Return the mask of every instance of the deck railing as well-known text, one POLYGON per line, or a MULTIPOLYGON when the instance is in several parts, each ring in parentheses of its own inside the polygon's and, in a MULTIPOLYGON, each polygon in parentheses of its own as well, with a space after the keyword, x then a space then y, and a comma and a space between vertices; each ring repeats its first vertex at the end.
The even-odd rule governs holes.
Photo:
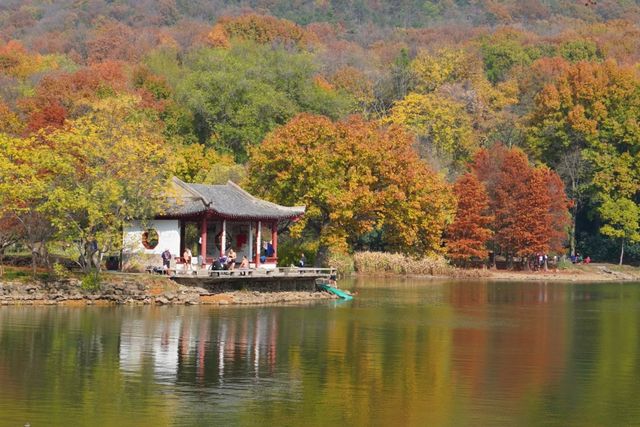
POLYGON ((222 270, 197 269, 189 270, 178 270, 173 273, 179 277, 216 277, 220 278, 229 277, 330 277, 337 274, 336 268, 318 268, 312 267, 308 268, 288 267, 277 267, 275 268, 262 268, 244 269, 222 270))

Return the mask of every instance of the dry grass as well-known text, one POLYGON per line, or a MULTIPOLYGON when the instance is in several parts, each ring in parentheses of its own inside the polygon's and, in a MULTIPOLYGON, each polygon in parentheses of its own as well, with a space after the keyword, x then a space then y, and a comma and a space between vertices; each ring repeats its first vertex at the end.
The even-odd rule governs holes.
POLYGON ((355 271, 359 273, 368 274, 390 274, 413 275, 429 275, 433 276, 452 275, 453 269, 443 257, 437 256, 426 258, 416 259, 400 254, 376 252, 359 252, 354 254, 353 258, 355 271))

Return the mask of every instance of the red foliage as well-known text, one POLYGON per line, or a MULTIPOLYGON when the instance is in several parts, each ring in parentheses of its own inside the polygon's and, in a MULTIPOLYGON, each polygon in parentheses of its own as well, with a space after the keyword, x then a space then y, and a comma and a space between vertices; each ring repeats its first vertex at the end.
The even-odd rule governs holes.
POLYGON ((49 104, 44 106, 39 109, 34 111, 29 115, 27 125, 27 132, 34 132, 38 130, 52 127, 57 128, 62 126, 67 116, 67 111, 58 101, 53 101, 49 104))
POLYGON ((492 226, 495 233, 494 241, 501 253, 507 256, 529 256, 538 252, 562 251, 568 223, 568 203, 563 184, 557 173, 545 167, 535 168, 529 164, 526 154, 517 148, 508 149, 501 145, 497 145, 490 150, 482 150, 476 155, 473 166, 473 172, 485 185, 490 198, 490 207, 495 217, 492 226))
POLYGON ((492 233, 488 227, 494 218, 487 214, 489 207, 489 198, 483 185, 474 174, 468 173, 461 176, 454 185, 454 192, 457 198, 457 210, 455 220, 448 229, 447 246, 449 257, 454 260, 463 262, 475 258, 485 259, 487 255, 485 244, 490 237, 492 233))
POLYGON ((136 52, 136 34, 133 29, 119 22, 108 22, 95 30, 87 42, 88 58, 89 65, 109 60, 135 61, 140 56, 141 52, 136 52))
POLYGON ((55 75, 45 76, 37 87, 35 96, 22 101, 21 106, 28 116, 28 130, 32 132, 48 126, 60 126, 66 117, 73 112, 73 107, 78 101, 96 98, 100 91, 122 91, 127 89, 127 80, 125 76, 122 63, 113 61, 107 61, 102 63, 87 67, 73 73, 63 73, 55 75))

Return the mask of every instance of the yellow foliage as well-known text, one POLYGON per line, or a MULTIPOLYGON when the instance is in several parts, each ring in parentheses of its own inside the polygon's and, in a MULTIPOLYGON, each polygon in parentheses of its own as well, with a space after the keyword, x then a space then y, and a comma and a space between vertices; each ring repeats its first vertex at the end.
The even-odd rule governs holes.
POLYGON ((411 93, 394 105, 386 121, 404 126, 420 138, 420 147, 424 152, 434 154, 441 160, 460 164, 466 162, 478 147, 473 134, 471 121, 462 104, 433 94, 421 94, 411 93))

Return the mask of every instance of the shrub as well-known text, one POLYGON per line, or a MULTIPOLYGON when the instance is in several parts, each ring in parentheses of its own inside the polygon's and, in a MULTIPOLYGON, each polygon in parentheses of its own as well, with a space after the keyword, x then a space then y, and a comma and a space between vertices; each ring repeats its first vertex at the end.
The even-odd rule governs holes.
POLYGON ((85 275, 82 279, 81 286, 83 290, 88 291, 95 291, 99 289, 101 282, 99 274, 96 272, 92 272, 85 275))
POLYGON ((57 279, 64 279, 69 277, 69 270, 62 264, 57 262, 53 264, 53 276, 57 279))

